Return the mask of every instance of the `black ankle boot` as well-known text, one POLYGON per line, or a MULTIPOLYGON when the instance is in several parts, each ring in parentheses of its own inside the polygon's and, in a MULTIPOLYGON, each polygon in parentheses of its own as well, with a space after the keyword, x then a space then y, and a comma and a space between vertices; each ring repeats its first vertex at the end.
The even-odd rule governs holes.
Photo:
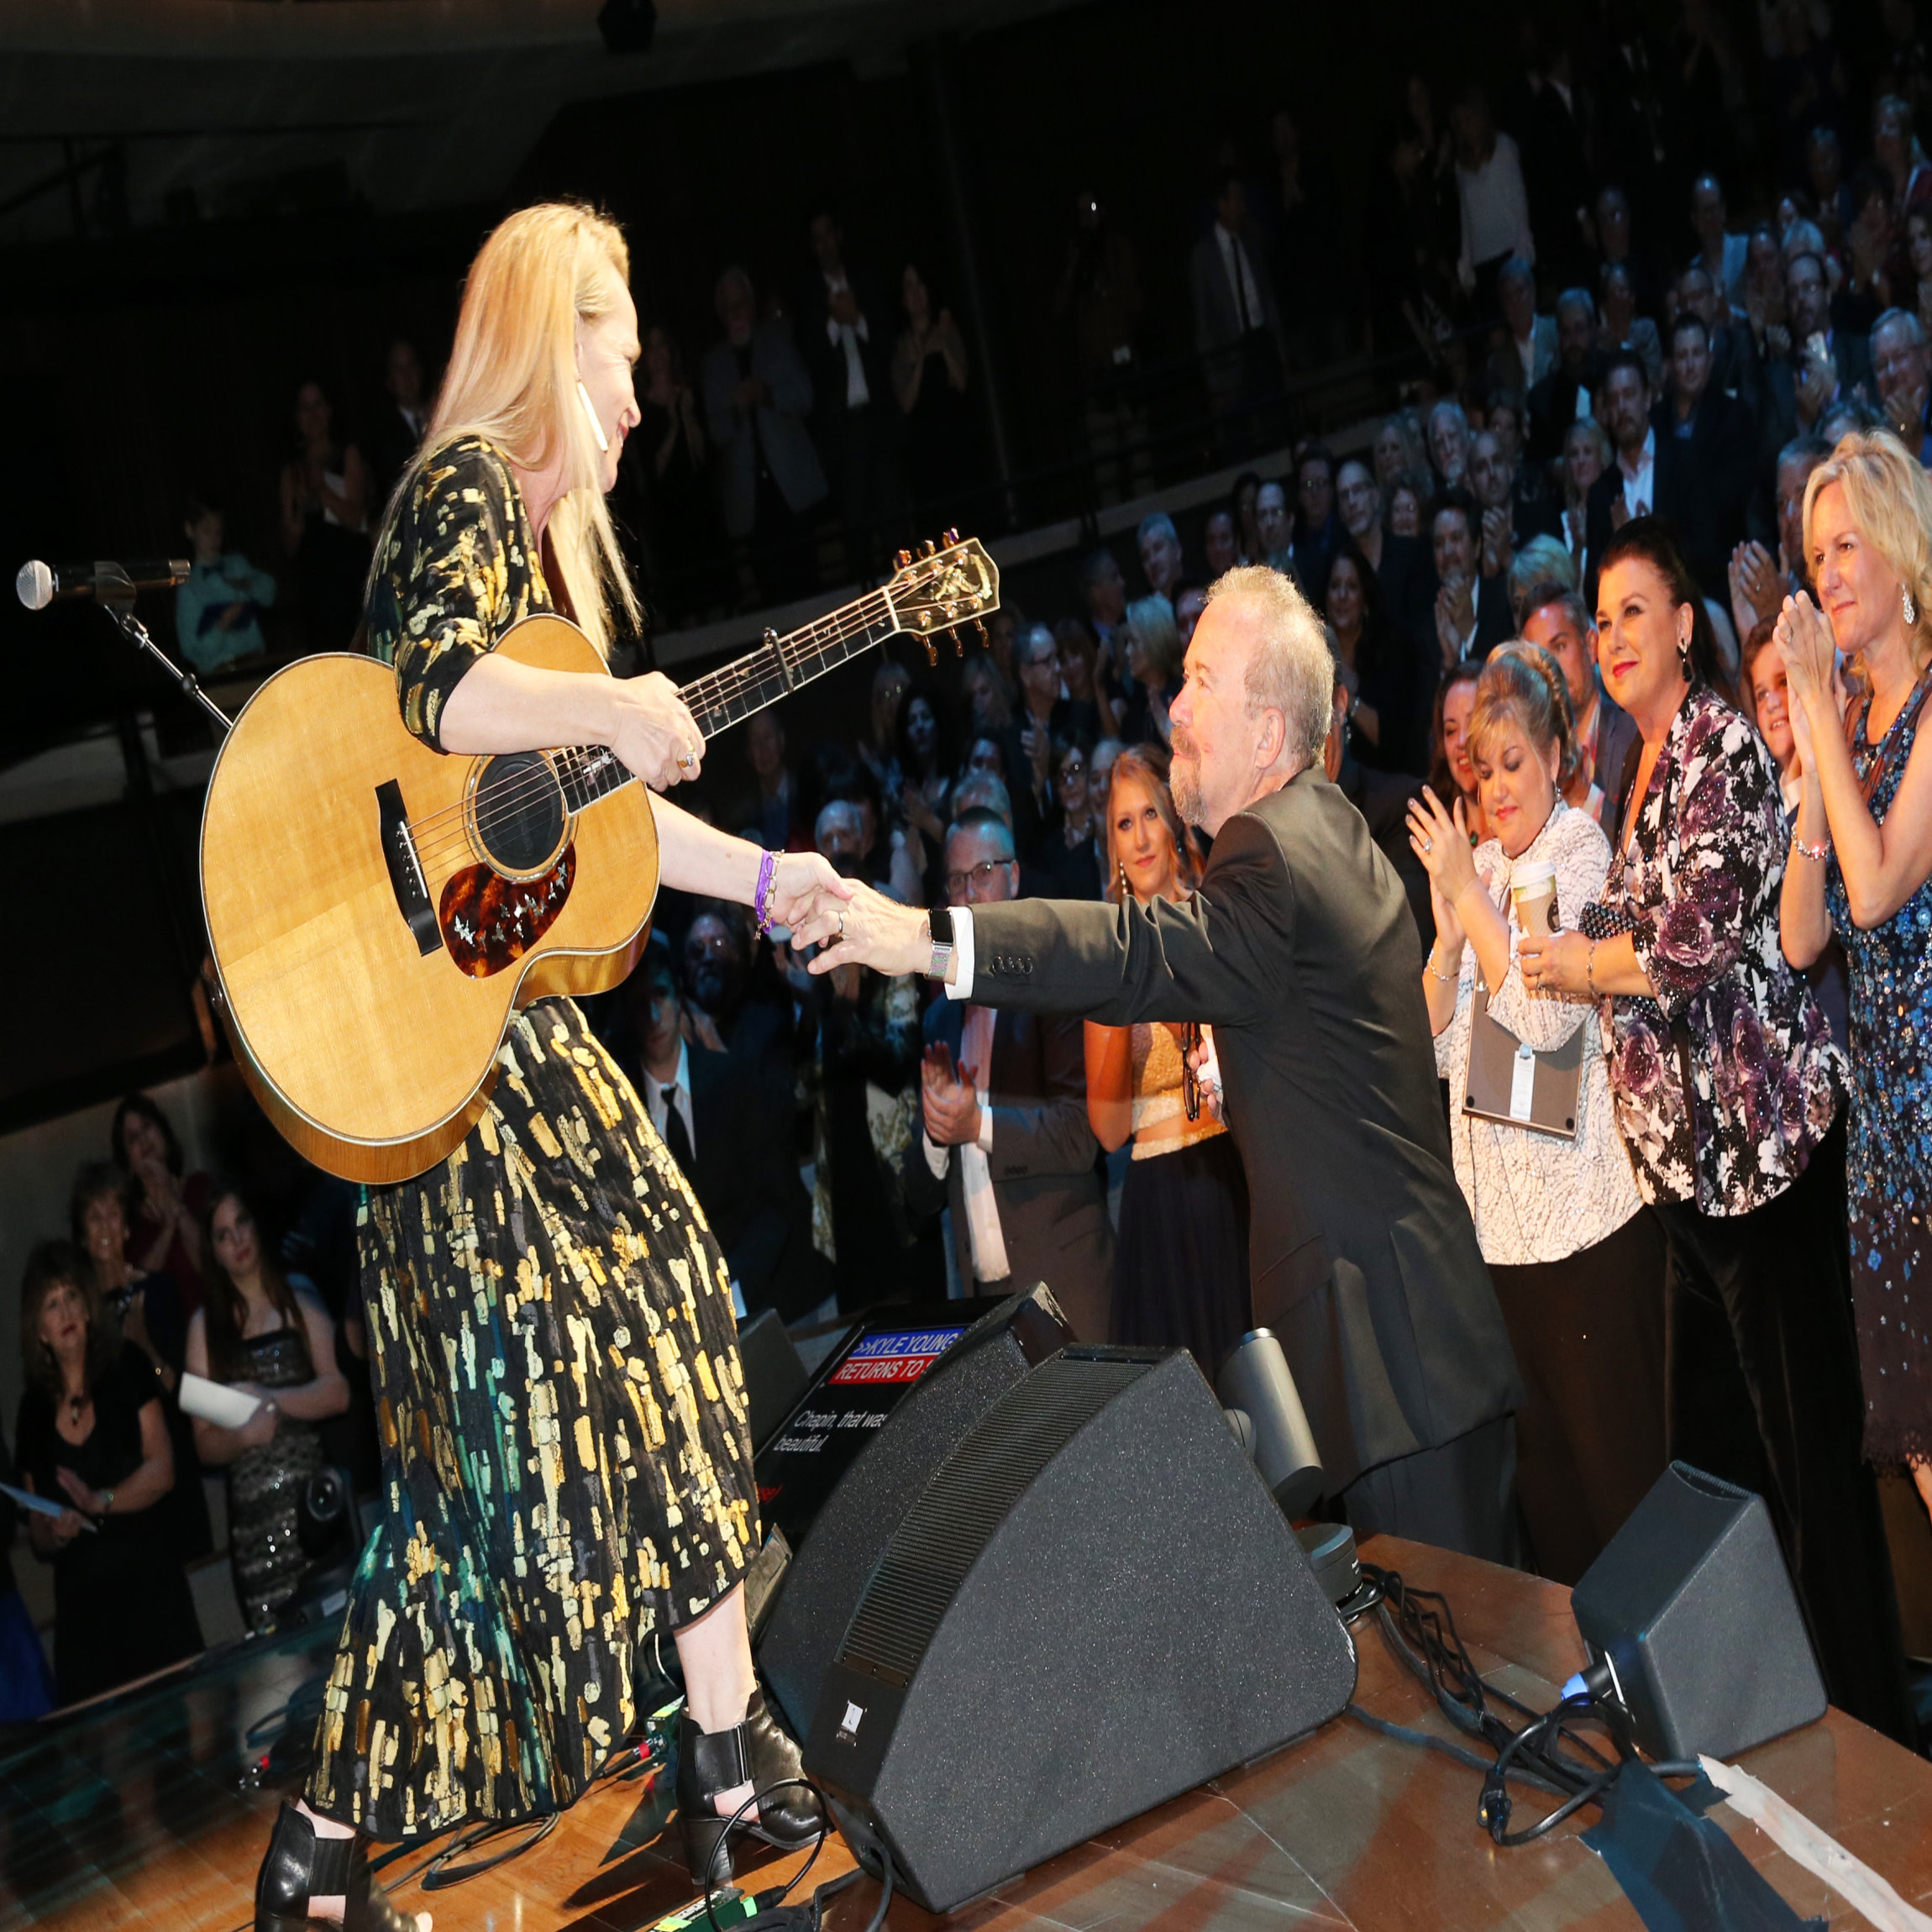
POLYGON ((726 1818, 718 1815, 714 1801, 718 1794, 749 1783, 757 1792, 768 1793, 739 1824, 738 1829, 783 1851, 801 1848, 819 1835, 823 1822, 816 1799, 801 1785, 786 1782, 801 1776, 799 1746, 781 1730, 754 1689, 743 1723, 715 1733, 702 1732, 686 1710, 680 1723, 677 1801, 685 1830, 688 1870, 695 1884, 722 1886, 732 1877, 726 1818))
POLYGON ((745 1726, 749 1736, 752 1777, 758 1790, 771 1792, 760 1803, 756 1832, 767 1842, 785 1850, 803 1847, 826 1828, 819 1801, 802 1783, 790 1782, 802 1777, 801 1748, 781 1727, 767 1707, 761 1691, 754 1688, 748 1702, 745 1726))
POLYGON ((368 1865, 366 1842, 360 1834, 344 1839, 317 1835, 309 1819, 285 1800, 259 1872, 255 1893, 255 1932, 304 1932, 321 1922, 309 1919, 310 1898, 343 1897, 345 1903, 341 1932, 416 1932, 416 1917, 395 1909, 374 1879, 368 1865))

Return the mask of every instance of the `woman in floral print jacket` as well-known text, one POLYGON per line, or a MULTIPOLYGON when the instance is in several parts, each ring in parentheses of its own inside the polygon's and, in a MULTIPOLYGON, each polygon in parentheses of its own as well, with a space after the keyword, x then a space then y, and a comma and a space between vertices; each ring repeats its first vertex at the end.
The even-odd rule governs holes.
POLYGON ((1526 984, 1602 1000, 1613 1098, 1641 1190, 1658 1210, 1668 1241, 1668 1399, 1672 1454, 1765 1496, 1781 1537, 1832 1702, 1904 1742, 1913 1736, 1895 1594, 1875 1483, 1861 1458, 1862 1403, 1847 1273, 1844 1064, 1805 982, 1782 958, 1777 927, 1785 849, 1777 768, 1755 729, 1711 687, 1715 650, 1702 597, 1666 525, 1646 517, 1627 523, 1607 547, 1599 575, 1598 654, 1607 690, 1635 718, 1642 738, 1634 777, 1619 802, 1617 845, 1604 897, 1572 931, 1520 948, 1526 984))

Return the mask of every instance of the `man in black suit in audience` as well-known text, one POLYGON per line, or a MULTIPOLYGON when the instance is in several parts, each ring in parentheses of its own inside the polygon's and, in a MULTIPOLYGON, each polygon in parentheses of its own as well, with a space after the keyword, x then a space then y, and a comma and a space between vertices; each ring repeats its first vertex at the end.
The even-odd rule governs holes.
POLYGON ((1866 338, 1835 323, 1825 265, 1817 255, 1802 252, 1791 259, 1785 268, 1789 352, 1766 361, 1761 377, 1761 454, 1766 462, 1798 434, 1814 431, 1825 410, 1835 402, 1849 396, 1862 384, 1870 391, 1872 377, 1866 338))
POLYGON ((1412 632, 1411 595, 1430 575, 1420 539, 1396 535, 1385 528, 1383 500, 1371 465, 1359 458, 1345 459, 1336 475, 1336 504, 1341 522, 1377 577, 1383 611, 1393 622, 1412 632))
POLYGON ((1667 456, 1660 454, 1660 428, 1647 372, 1640 357, 1631 351, 1618 351, 1609 357, 1602 386, 1605 417, 1614 459, 1592 486, 1586 503, 1586 534, 1593 580, 1583 586, 1586 600, 1593 602, 1595 559, 1600 558, 1613 533, 1631 517, 1654 513, 1674 518, 1679 506, 1672 493, 1673 479, 1667 456))
POLYGON ((419 447, 429 418, 429 406, 423 394, 423 371, 417 350, 409 340, 399 338, 391 343, 386 356, 385 385, 389 402, 379 413, 381 427, 374 438, 371 453, 376 489, 371 512, 376 513, 419 447))
POLYGON ((942 979, 950 999, 1088 1016, 1106 1024, 1191 1021, 1211 1023, 1226 1117, 1248 1172, 1254 1318, 1281 1336, 1330 1486, 1359 1536, 1385 1530, 1505 1562, 1514 1560, 1514 1411, 1524 1399, 1509 1341, 1452 1167, 1422 990, 1423 958, 1406 897, 1362 816, 1325 774, 1335 669, 1321 624, 1285 576, 1249 566, 1220 579, 1189 647, 1186 681, 1174 704, 1173 794, 1184 816, 1213 836, 1212 856, 1198 890, 1182 902, 1119 906, 1039 900, 974 906, 932 918, 842 880, 798 921, 797 942, 828 942, 813 972, 853 962, 942 979))
POLYGON ((811 374, 817 442, 838 503, 850 570, 866 578, 883 575, 890 530, 903 502, 897 455, 901 422, 890 372, 900 308, 863 270, 847 265, 843 228, 832 213, 821 212, 810 223, 814 268, 801 286, 796 336, 811 374))
POLYGON ((1526 400, 1530 417, 1528 453, 1534 460, 1545 461, 1561 457, 1571 424, 1590 409, 1590 396, 1598 379, 1595 302, 1588 291, 1579 287, 1565 291, 1557 300, 1557 366, 1532 386, 1526 400))
POLYGON ((1483 575, 1482 532, 1475 501, 1465 489, 1444 491, 1431 506, 1428 527, 1434 565, 1434 578, 1410 603, 1414 639, 1428 675, 1420 681, 1431 695, 1443 673, 1462 660, 1485 659, 1493 648, 1515 633, 1505 572, 1483 575))
POLYGON ((654 938, 624 990, 629 1037, 636 1042, 639 1095, 716 1232, 748 1313, 773 1306, 787 1321, 800 1319, 835 1293, 834 1271, 813 1246, 811 1200, 802 1183, 793 1132, 794 1106, 785 1058, 714 1051, 685 1037, 678 980, 668 947, 654 938))
POLYGON ((1749 407, 1714 386, 1709 332, 1702 318, 1688 311, 1678 315, 1671 334, 1672 396, 1662 417, 1669 433, 1659 441, 1659 463, 1667 474, 1661 490, 1677 528, 1686 560, 1704 592, 1723 606, 1729 601, 1728 565, 1732 549, 1745 538, 1746 512, 1757 464, 1757 424, 1749 407))
MULTIPOLYGON (((903 1172, 908 1204, 917 1215, 948 1208, 958 1279, 965 1293, 1001 1294, 1045 1280, 1081 1341, 1104 1341, 1108 1336, 1114 1243, 1097 1152, 1087 1113, 1083 1021, 1079 1019, 938 1000, 926 1013, 921 1136, 905 1153, 903 1172)), ((979 907, 1016 897, 1020 876, 1011 832, 996 814, 969 810, 948 830, 945 861, 948 905, 979 907)))

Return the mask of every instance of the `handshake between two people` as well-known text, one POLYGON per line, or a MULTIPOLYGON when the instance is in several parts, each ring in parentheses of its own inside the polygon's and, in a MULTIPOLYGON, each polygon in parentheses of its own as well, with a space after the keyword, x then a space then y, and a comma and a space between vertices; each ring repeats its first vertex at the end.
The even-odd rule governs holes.
POLYGON ((789 928, 790 946, 800 953, 821 948, 806 962, 808 972, 819 976, 844 966, 866 966, 891 976, 926 972, 932 961, 929 917, 921 908, 904 906, 859 881, 839 875, 825 859, 816 855, 799 855, 776 869, 768 907, 773 924, 789 928))

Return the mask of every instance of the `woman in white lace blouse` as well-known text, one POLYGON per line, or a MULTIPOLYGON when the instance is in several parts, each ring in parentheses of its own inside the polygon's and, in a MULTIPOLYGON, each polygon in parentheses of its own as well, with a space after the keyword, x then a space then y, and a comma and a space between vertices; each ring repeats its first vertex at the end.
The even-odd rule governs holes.
POLYGON ((1429 789, 1410 807, 1410 842, 1430 875, 1437 937, 1423 974, 1439 1068, 1448 1081, 1453 1160, 1510 1333, 1528 1397, 1518 1420, 1518 1494, 1538 1568, 1572 1584, 1660 1474, 1665 1462, 1663 1247, 1661 1231, 1641 1198, 1614 1120, 1594 1009, 1526 986, 1509 885, 1518 866, 1544 860, 1555 869, 1556 919, 1570 921, 1603 891, 1610 849, 1593 817, 1562 800, 1577 757, 1563 677, 1554 659, 1538 646, 1519 644, 1499 649, 1481 671, 1467 741, 1489 836, 1471 853, 1460 801, 1452 817, 1429 789), (1581 1042, 1574 1139, 1465 1111, 1478 997, 1486 990, 1488 1016, 1539 1054, 1581 1042))

